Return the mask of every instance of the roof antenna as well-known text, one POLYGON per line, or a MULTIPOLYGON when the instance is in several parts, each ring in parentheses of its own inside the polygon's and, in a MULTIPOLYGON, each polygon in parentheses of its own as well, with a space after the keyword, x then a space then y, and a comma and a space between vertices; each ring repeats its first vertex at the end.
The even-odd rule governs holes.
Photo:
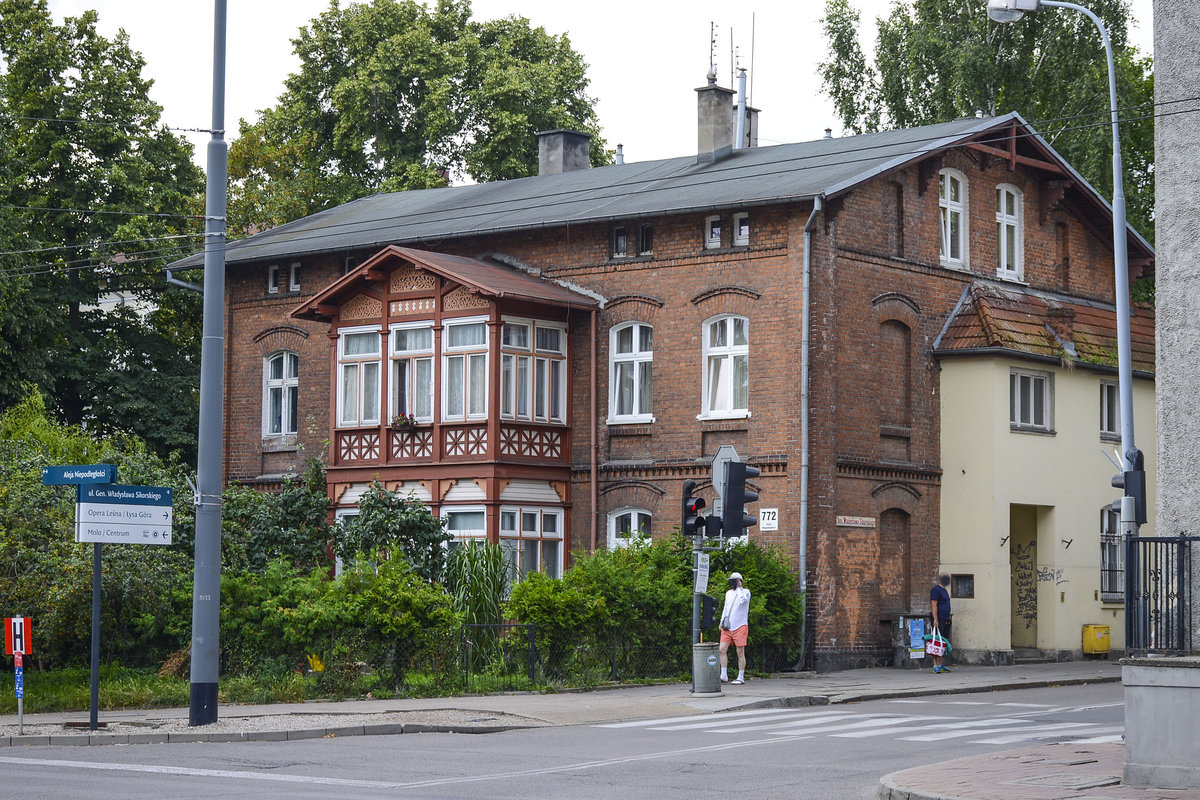
POLYGON ((709 85, 716 85, 716 66, 715 62, 716 44, 716 29, 715 22, 710 21, 710 64, 707 76, 709 85))

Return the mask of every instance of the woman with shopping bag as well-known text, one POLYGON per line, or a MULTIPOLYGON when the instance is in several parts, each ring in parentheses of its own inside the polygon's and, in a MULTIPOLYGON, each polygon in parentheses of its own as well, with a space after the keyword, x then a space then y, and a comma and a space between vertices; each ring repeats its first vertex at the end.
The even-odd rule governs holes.
POLYGON ((942 663, 947 652, 952 622, 950 598, 948 590, 951 580, 949 574, 941 573, 930 594, 933 629, 932 635, 926 645, 926 653, 932 657, 934 665, 932 671, 936 673, 950 672, 950 668, 942 663))

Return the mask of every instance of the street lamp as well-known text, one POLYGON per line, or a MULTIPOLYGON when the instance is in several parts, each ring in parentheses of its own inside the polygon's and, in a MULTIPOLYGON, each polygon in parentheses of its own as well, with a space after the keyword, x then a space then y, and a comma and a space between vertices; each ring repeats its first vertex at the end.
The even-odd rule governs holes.
MULTIPOLYGON (((1043 7, 1059 7, 1072 9, 1088 16, 1099 29, 1107 58, 1112 136, 1113 190, 1112 202, 1115 294, 1116 300, 1119 394, 1122 458, 1125 472, 1143 470, 1142 460, 1134 445, 1130 321, 1130 295, 1129 291, 1125 199, 1119 135, 1114 55, 1107 30, 1096 14, 1082 6, 1059 0, 988 0, 988 16, 994 21, 1003 23, 1018 21, 1027 12, 1037 12, 1043 7)), ((1127 535, 1136 535, 1141 520, 1135 518, 1130 488, 1127 484, 1121 508, 1122 530, 1127 535)))

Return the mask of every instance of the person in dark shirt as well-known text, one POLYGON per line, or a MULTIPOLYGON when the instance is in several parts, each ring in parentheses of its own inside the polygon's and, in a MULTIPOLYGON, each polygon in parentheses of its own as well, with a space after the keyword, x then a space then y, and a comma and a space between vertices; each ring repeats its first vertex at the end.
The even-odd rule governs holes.
MULTIPOLYGON (((950 640, 952 620, 950 597, 947 589, 951 581, 949 574, 941 573, 937 583, 932 588, 930 595, 933 628, 945 639, 950 640)), ((934 662, 933 673, 949 672, 950 668, 942 664, 944 656, 931 656, 934 662)))

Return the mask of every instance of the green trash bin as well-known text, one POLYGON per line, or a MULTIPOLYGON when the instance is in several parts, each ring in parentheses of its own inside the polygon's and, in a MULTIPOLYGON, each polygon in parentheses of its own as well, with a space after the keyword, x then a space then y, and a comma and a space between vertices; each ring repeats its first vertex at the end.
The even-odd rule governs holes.
POLYGON ((719 645, 715 642, 693 643, 693 676, 695 693, 717 693, 721 692, 719 658, 718 653, 719 645))

